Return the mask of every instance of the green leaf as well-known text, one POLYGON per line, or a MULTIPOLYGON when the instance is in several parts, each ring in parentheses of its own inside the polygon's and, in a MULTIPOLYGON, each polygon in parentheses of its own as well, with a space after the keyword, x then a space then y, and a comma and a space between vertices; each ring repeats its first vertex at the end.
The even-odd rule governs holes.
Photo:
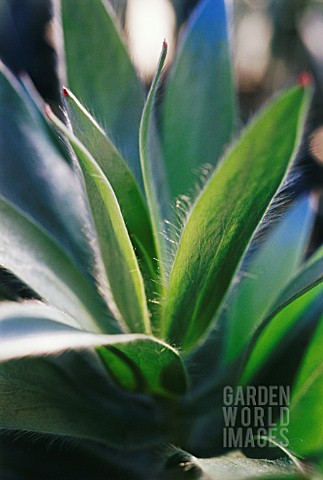
POLYGON ((250 353, 240 381, 244 384, 247 383, 270 357, 270 356, 294 327, 306 317, 307 313, 311 311, 313 305, 322 297, 323 289, 323 285, 318 285, 307 292, 292 302, 280 311, 272 318, 268 318, 256 333, 249 348, 250 353))
MULTIPOLYGON (((291 394, 291 403, 289 407, 289 423, 287 436, 289 440, 290 448, 299 455, 310 455, 321 454, 323 447, 323 434, 322 430, 323 408, 322 402, 323 388, 323 362, 322 358, 323 338, 323 314, 321 313, 320 322, 310 344, 302 362, 300 370, 291 394)), ((323 311, 323 295, 321 290, 321 295, 320 312, 323 311)))
POLYGON ((123 343, 115 341, 115 346, 105 348, 99 347, 98 351, 106 363, 109 371, 119 384, 126 389, 131 391, 144 392, 169 397, 176 397, 187 392, 187 382, 183 366, 178 355, 166 344, 151 337, 139 338, 138 334, 133 342, 123 343))
POLYGON ((240 354, 247 344, 255 330, 259 325, 272 305, 286 285, 296 273, 305 256, 305 250, 313 223, 313 211, 310 207, 308 196, 300 199, 287 215, 269 235, 265 242, 260 247, 249 262, 241 267, 241 271, 236 284, 226 300, 227 306, 224 313, 227 330, 225 360, 229 363, 240 354))
POLYGON ((163 236, 163 224, 164 220, 169 220, 171 214, 166 182, 165 181, 159 142, 154 115, 154 105, 165 60, 167 53, 167 43, 164 41, 156 73, 149 91, 142 115, 139 134, 139 140, 140 158, 144 184, 150 215, 152 222, 154 236, 159 262, 160 277, 164 278, 163 265, 165 258, 165 240, 163 236))
POLYGON ((106 273, 114 300, 127 327, 133 332, 143 332, 150 333, 150 326, 143 279, 139 267, 116 196, 108 180, 94 159, 81 143, 54 114, 48 111, 48 116, 55 125, 65 134, 72 146, 80 163, 93 216, 106 273))
POLYGON ((186 26, 178 48, 174 63, 170 71, 166 87, 162 113, 162 134, 167 174, 172 201, 181 195, 195 195, 195 186, 206 164, 214 166, 222 155, 225 148, 231 141, 235 126, 235 107, 234 86, 228 40, 227 19, 223 0, 207 0, 201 1, 186 26))
POLYGON ((51 236, 54 241, 62 247, 76 266, 80 270, 90 283, 95 284, 98 278, 99 274, 96 268, 97 262, 94 249, 93 232, 88 209, 81 186, 77 177, 65 160, 45 125, 45 121, 30 96, 26 94, 22 87, 4 66, 0 64, 0 127, 1 131, 0 144, 0 195, 4 197, 12 204, 22 211, 51 236))
POLYGON ((66 315, 57 310, 38 303, 19 304, 15 303, 3 303, 0 308, 0 362, 30 356, 41 356, 59 352, 68 349, 82 349, 100 346, 98 352, 115 379, 126 389, 165 396, 176 396, 186 392, 186 379, 183 365, 177 352, 163 342, 152 337, 138 334, 105 335, 87 332, 71 327, 72 321, 66 320, 66 315))
POLYGON ((320 248, 310 260, 306 262, 298 273, 290 282, 271 308, 262 324, 256 332, 249 348, 250 354, 242 375, 242 382, 247 382, 263 364, 286 334, 310 311, 313 304, 322 297, 323 287, 322 283, 323 273, 323 248, 320 248))
POLYGON ((75 318, 74 324, 78 324, 87 329, 111 333, 119 333, 121 328, 113 317, 108 308, 93 286, 89 285, 71 262, 67 255, 41 230, 20 212, 0 198, 0 264, 12 272, 21 280, 29 286, 41 297, 51 304, 71 315, 75 318))
POLYGON ((291 282, 290 282, 274 304, 270 312, 266 321, 268 321, 278 313, 286 306, 311 289, 322 282, 323 278, 323 247, 321 247, 303 267, 291 282))
POLYGON ((124 450, 145 448, 157 445, 166 437, 161 412, 149 397, 130 395, 111 384, 109 377, 102 363, 95 355, 90 353, 66 352, 61 358, 26 358, 0 363, 0 426, 5 429, 31 432, 47 433, 63 436, 91 439, 124 450))
POLYGON ((308 101, 308 93, 298 86, 280 96, 260 115, 244 133, 237 144, 226 157, 209 181, 195 204, 182 234, 172 270, 166 299, 164 320, 165 330, 165 337, 186 350, 193 348, 208 327, 224 296, 251 237, 283 179, 298 141, 300 129, 308 101))
POLYGON ((148 213, 147 205, 129 168, 120 154, 93 117, 89 113, 73 94, 70 90, 64 89, 69 118, 71 122, 74 134, 82 143, 94 158, 111 185, 114 191, 121 209, 130 237, 137 251, 143 271, 149 282, 156 274, 156 266, 154 260, 157 256, 154 243, 151 222, 148 213))
POLYGON ((131 169, 138 181, 142 183, 138 150, 138 132, 141 114, 144 103, 144 94, 143 89, 137 77, 117 27, 117 22, 108 3, 101 0, 61 0, 62 19, 65 43, 66 62, 68 81, 70 87, 84 105, 89 106, 94 115, 104 127, 108 135, 127 160, 131 169))

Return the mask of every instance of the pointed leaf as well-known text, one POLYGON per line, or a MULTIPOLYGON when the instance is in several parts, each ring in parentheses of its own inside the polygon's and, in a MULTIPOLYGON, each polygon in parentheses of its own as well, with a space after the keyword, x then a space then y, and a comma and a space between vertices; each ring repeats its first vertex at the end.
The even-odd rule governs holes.
POLYGON ((93 286, 89 285, 71 262, 67 256, 51 239, 20 212, 0 198, 0 264, 12 272, 21 280, 33 289, 37 294, 48 302, 75 317, 75 323, 92 330, 113 333, 120 332, 121 328, 109 313, 108 308, 93 286))
MULTIPOLYGON (((231 361, 228 351, 233 356, 247 347, 255 331, 265 316, 263 307, 273 306, 273 300, 277 299, 277 292, 281 293, 281 289, 285 286, 286 280, 290 280, 292 274, 296 273, 295 269, 304 258, 306 246, 313 222, 314 210, 310 208, 310 203, 305 196, 297 202, 274 229, 270 229, 261 245, 257 235, 248 249, 237 274, 216 318, 216 324, 200 347, 192 353, 191 364, 199 363, 202 374, 196 372, 196 382, 198 386, 206 385, 208 390, 217 384, 219 376, 223 376, 223 368, 227 371, 232 368, 236 379, 238 373, 235 364, 228 366, 227 362, 231 361), (235 349, 229 351, 227 328, 232 330, 231 346, 235 349), (248 309, 255 317, 248 318, 248 309), (231 325, 232 320, 236 320, 236 324, 231 325), (237 321, 241 318, 241 324, 237 321)), ((265 226, 272 216, 272 212, 269 211, 264 220, 265 226)))
POLYGON ((139 135, 139 140, 140 158, 144 184, 150 215, 152 223, 155 242, 157 250, 157 257, 159 261, 160 277, 164 278, 163 267, 163 262, 165 259, 165 243, 163 235, 163 224, 164 220, 169 220, 171 215, 167 187, 164 176, 159 140, 154 115, 154 106, 162 72, 167 53, 167 44, 164 40, 161 54, 159 60, 157 70, 150 88, 141 119, 139 135))
POLYGON ((137 77, 117 28, 117 23, 112 10, 108 3, 102 0, 61 0, 62 19, 64 35, 67 73, 69 85, 83 104, 90 106, 93 114, 102 123, 113 142, 129 162, 130 167, 138 181, 142 183, 138 151, 138 131, 140 118, 144 103, 144 96, 143 89, 137 77))
POLYGON ((64 93, 70 119, 74 134, 81 142, 94 158, 111 185, 115 193, 123 215, 130 236, 137 250, 137 254, 140 258, 142 267, 147 276, 147 280, 151 280, 155 274, 155 262, 156 254, 151 224, 146 203, 132 174, 123 158, 95 120, 78 100, 71 91, 64 89, 64 93))
POLYGON ((166 87, 162 115, 162 134, 168 181, 172 200, 176 199, 180 195, 190 195, 194 193, 194 187, 202 172, 202 168, 205 164, 214 166, 222 155, 225 147, 231 141, 235 126, 235 110, 234 87, 229 48, 228 42, 227 19, 223 0, 205 0, 200 2, 186 26, 180 42, 175 60, 170 72, 166 87))
POLYGON ((255 330, 264 318, 269 309, 288 282, 296 273, 305 256, 305 250, 313 223, 313 217, 314 213, 310 206, 308 197, 304 197, 289 211, 286 217, 281 221, 259 249, 247 265, 241 265, 243 270, 236 286, 226 301, 227 307, 224 315, 227 328, 226 361, 231 361, 240 354, 250 339, 255 330))
POLYGON ((80 142, 51 111, 47 111, 48 116, 59 129, 63 132, 70 142, 78 158, 83 174, 100 246, 106 273, 114 300, 120 312, 125 323, 132 332, 150 332, 150 326, 143 279, 139 267, 119 205, 112 187, 99 166, 90 154, 80 142))
POLYGON ((243 135, 241 139, 226 157, 208 183, 195 204, 182 234, 170 279, 165 308, 164 326, 167 338, 186 349, 191 349, 205 332, 221 302, 250 239, 285 175, 298 138, 300 123, 305 113, 304 109, 308 102, 308 96, 302 88, 296 86, 279 97, 256 119, 243 135))
POLYGON ((135 391, 144 391, 154 394, 170 396, 186 393, 186 379, 182 363, 177 352, 166 344, 152 337, 137 334, 106 335, 86 332, 67 325, 66 315, 59 311, 38 303, 17 304, 13 303, 5 303, 0 306, 0 361, 4 361, 29 356, 41 356, 59 352, 68 349, 78 349, 95 347, 103 345, 107 348, 100 347, 99 352, 108 369, 120 384, 126 388, 135 391))

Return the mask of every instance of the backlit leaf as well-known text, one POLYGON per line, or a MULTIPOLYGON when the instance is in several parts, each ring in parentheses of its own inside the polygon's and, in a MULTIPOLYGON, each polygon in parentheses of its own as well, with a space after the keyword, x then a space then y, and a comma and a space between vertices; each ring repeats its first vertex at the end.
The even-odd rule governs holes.
POLYGON ((111 185, 114 191, 121 209, 129 234, 133 243, 137 250, 137 254, 141 260, 141 264, 147 277, 147 280, 151 280, 155 274, 155 261, 156 255, 151 224, 146 203, 132 174, 123 158, 95 120, 73 94, 65 88, 65 98, 69 116, 75 136, 79 139, 94 158, 111 185))
POLYGON ((249 127, 242 135, 241 139, 225 158, 207 184, 195 204, 182 234, 170 278, 165 307, 165 315, 163 320, 165 336, 172 342, 187 350, 193 347, 209 326, 217 309, 221 303, 250 239, 284 177, 297 143, 300 125, 309 97, 301 87, 295 87, 274 100, 269 106, 249 127))
POLYGON ((167 185, 164 177, 163 162, 161 155, 159 140, 154 115, 154 106, 162 72, 167 53, 167 43, 164 41, 156 73, 149 91, 142 115, 140 126, 139 138, 140 158, 145 190, 152 223, 158 258, 160 262, 159 266, 160 272, 160 276, 164 278, 163 269, 163 262, 165 259, 165 240, 162 234, 164 227, 164 220, 169 220, 171 216, 170 202, 168 196, 167 185))
POLYGON ((67 324, 66 315, 57 310, 38 303, 19 304, 15 303, 5 303, 0 306, 0 362, 30 356, 40 356, 56 353, 68 349, 82 349, 94 347, 99 347, 98 351, 106 366, 116 380, 126 389, 162 395, 171 396, 185 393, 186 387, 186 379, 182 362, 177 352, 162 341, 158 340, 153 337, 137 334, 106 335, 93 333, 75 328, 67 324), (124 375, 126 368, 128 376, 124 375))
POLYGON ((70 142, 78 158, 84 177, 87 192, 93 216, 106 273, 114 300, 120 312, 125 323, 132 332, 150 332, 150 325, 143 280, 139 267, 116 196, 108 180, 104 175, 101 169, 91 155, 80 142, 65 126, 62 122, 49 111, 48 116, 54 123, 66 136, 70 142))

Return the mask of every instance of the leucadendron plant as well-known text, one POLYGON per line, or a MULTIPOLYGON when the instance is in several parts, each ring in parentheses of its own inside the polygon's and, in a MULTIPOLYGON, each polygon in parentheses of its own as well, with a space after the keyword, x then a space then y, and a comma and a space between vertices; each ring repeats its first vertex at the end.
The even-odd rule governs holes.
MULTIPOLYGON (((7 285, 1 284, 0 325, 0 427, 4 430, 81 442, 84 451, 101 458, 101 467, 91 473, 91 479, 115 478, 165 479, 178 478, 229 479, 273 477, 304 478, 321 474, 308 472, 297 456, 319 465, 323 458, 323 336, 322 299, 323 248, 308 256, 308 242, 313 222, 312 202, 306 195, 293 202, 284 197, 277 218, 270 213, 276 194, 283 191, 301 139, 311 88, 303 81, 279 94, 239 133, 224 1, 200 0, 181 36, 174 60, 166 76, 162 74, 168 45, 164 42, 155 77, 147 96, 131 63, 111 9, 103 0, 61 0, 61 16, 64 36, 67 86, 63 88, 65 123, 58 119, 49 107, 44 107, 26 78, 17 78, 2 64, 0 78, 0 264, 29 290, 29 300, 10 301, 7 285), (270 401, 261 423, 251 422, 252 432, 241 418, 241 397, 262 387, 273 392, 285 388, 284 416, 270 412, 270 401), (227 414, 223 409, 230 397, 237 414, 228 442, 227 414)), ((82 477, 82 457, 75 464, 75 476, 82 477)), ((249 411, 255 421, 257 404, 249 403, 249 411)))

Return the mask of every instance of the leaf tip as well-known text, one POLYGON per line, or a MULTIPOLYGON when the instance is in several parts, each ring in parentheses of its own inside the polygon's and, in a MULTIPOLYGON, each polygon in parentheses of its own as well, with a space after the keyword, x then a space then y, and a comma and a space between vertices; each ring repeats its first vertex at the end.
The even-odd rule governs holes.
POLYGON ((167 52, 168 48, 168 44, 166 39, 164 38, 162 45, 162 50, 163 52, 167 52))
POLYGON ((70 96, 68 89, 64 86, 63 85, 62 90, 63 95, 65 98, 69 98, 70 96))
POLYGON ((310 85, 311 85, 313 81, 313 77, 311 72, 307 71, 304 71, 300 73, 298 77, 298 83, 300 87, 305 88, 310 85))
POLYGON ((47 104, 45 104, 44 107, 43 111, 44 111, 45 116, 50 119, 52 115, 52 111, 50 106, 47 104))

